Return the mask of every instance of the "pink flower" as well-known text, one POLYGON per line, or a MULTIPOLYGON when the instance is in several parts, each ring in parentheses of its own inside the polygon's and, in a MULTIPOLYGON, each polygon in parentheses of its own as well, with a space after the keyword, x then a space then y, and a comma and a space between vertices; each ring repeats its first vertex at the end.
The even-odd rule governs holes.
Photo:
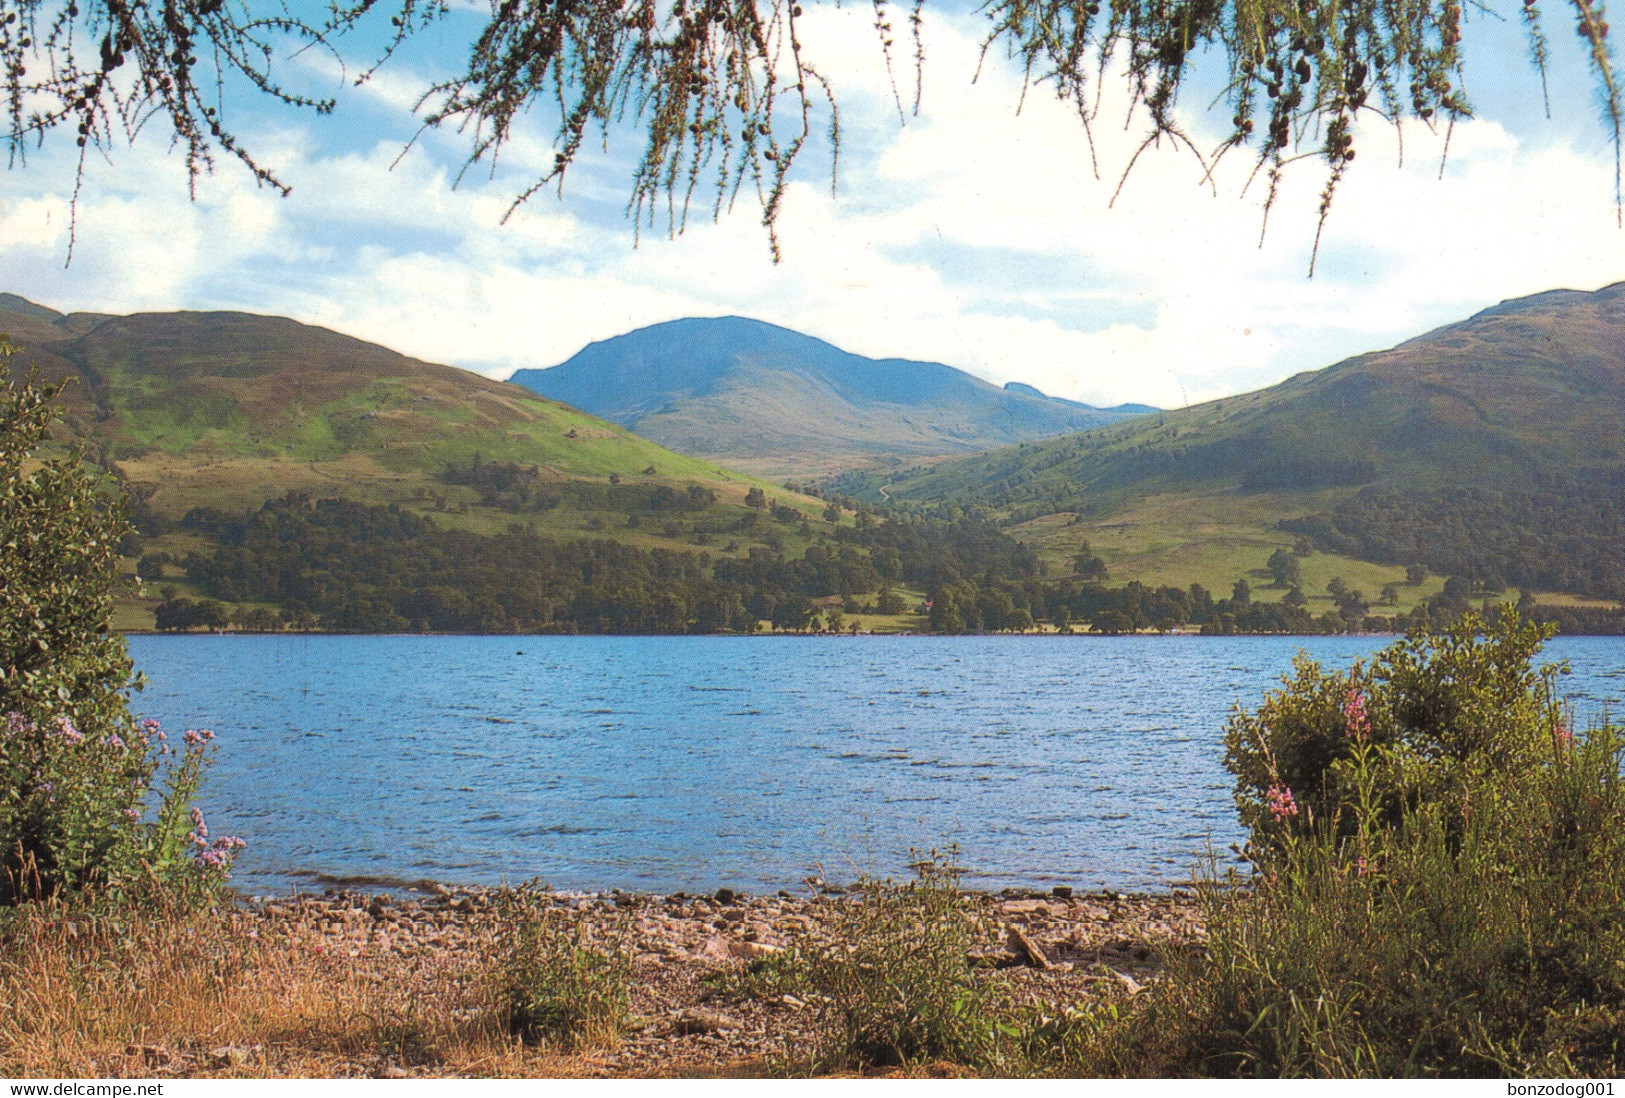
POLYGON ((200 748, 215 738, 215 732, 205 729, 193 729, 185 731, 184 738, 186 746, 190 748, 200 748))
POLYGON ((1366 856, 1362 854, 1357 857, 1355 865, 1356 875, 1360 877, 1364 877, 1369 875, 1373 872, 1374 868, 1366 856))
POLYGON ((122 750, 126 746, 124 741, 117 733, 111 733, 104 740, 105 744, 122 750))
POLYGON ((246 845, 242 839, 234 836, 227 836, 216 839, 211 845, 199 841, 199 845, 203 847, 195 854, 196 863, 206 870, 219 873, 223 876, 228 876, 237 851, 246 845))
POLYGON ((1276 822, 1281 822, 1288 818, 1298 815, 1299 809, 1290 790, 1275 786, 1271 786, 1266 792, 1265 800, 1266 806, 1276 822))
POLYGON ((69 744, 79 744, 83 739, 83 734, 76 728, 70 716, 63 715, 59 722, 59 729, 62 739, 69 744))
POLYGON ((1348 690, 1343 710, 1347 731, 1353 737, 1362 741, 1369 735, 1370 727, 1369 717, 1364 696, 1359 688, 1351 686, 1348 690))
POLYGON ((28 724, 20 712, 8 711, 5 716, 4 723, 5 733, 9 736, 18 736, 28 729, 28 724))

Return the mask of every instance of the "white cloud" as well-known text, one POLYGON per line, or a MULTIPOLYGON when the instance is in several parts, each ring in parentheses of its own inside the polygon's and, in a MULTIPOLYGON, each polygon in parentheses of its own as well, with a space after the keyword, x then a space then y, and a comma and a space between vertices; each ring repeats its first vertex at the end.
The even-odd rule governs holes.
MULTIPOLYGON (((1034 88, 1018 117, 1019 75, 991 59, 973 86, 980 32, 974 21, 929 18, 923 111, 901 126, 866 13, 817 9, 803 28, 808 49, 841 92, 848 147, 836 196, 811 160, 786 196, 780 229, 785 262, 774 266, 750 195, 713 225, 703 196, 680 241, 645 227, 640 247, 621 215, 636 145, 581 163, 562 201, 541 193, 503 224, 511 199, 551 157, 544 123, 526 124, 494 178, 477 169, 453 187, 467 147, 453 135, 431 134, 408 151, 377 128, 339 149, 317 119, 265 128, 256 138, 295 190, 282 201, 226 162, 187 204, 183 169, 157 141, 116 153, 112 167, 96 162, 80 205, 79 246, 72 269, 62 271, 72 162, 48 153, 0 179, 0 285, 67 309, 234 307, 296 315, 420 356, 496 373, 559 362, 588 342, 680 315, 746 314, 808 332, 862 354, 944 360, 997 382, 1021 379, 1062 397, 1175 405, 1256 386, 1447 323, 1497 300, 1561 285, 1588 289, 1625 276, 1625 236, 1615 228, 1611 154, 1555 140, 1537 143, 1488 121, 1458 125, 1439 179, 1440 136, 1408 127, 1403 168, 1391 129, 1368 126, 1329 220, 1316 279, 1306 278, 1321 177, 1310 163, 1290 175, 1260 248, 1262 181, 1242 194, 1250 164, 1233 155, 1216 174, 1216 197, 1190 153, 1164 148, 1144 154, 1114 208, 1108 202, 1143 130, 1103 121, 1095 127, 1098 179, 1074 111, 1034 88)), ((402 109, 414 84, 407 72, 354 93, 364 113, 402 109)), ((908 50, 900 45, 897 77, 907 97, 913 85, 908 50)), ((1126 105, 1109 99, 1101 118, 1122 119, 1126 105)))

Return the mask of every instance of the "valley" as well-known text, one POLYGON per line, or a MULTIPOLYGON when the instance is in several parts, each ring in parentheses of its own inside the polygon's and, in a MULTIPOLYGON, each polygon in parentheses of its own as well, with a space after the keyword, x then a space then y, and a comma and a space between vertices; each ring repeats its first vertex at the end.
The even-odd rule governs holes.
POLYGON ((937 364, 860 359, 797 333, 737 318, 671 322, 591 346, 564 366, 514 375, 707 454, 679 453, 556 399, 290 320, 239 313, 63 314, 13 295, 0 295, 0 326, 48 380, 67 379, 64 445, 77 442, 128 495, 139 532, 126 552, 120 627, 536 632, 1105 630, 1332 631, 1393 628, 1468 605, 1518 597, 1580 631, 1617 628, 1625 528, 1620 354, 1625 352, 1625 286, 1510 301, 1453 326, 1259 391, 1175 411, 1087 408, 1015 383, 1001 390, 937 364), (957 458, 940 453, 955 415, 966 447, 1009 432, 1090 428, 957 458), (781 483, 710 460, 717 453, 762 472, 802 471, 781 483), (809 384, 825 394, 803 407, 809 384))

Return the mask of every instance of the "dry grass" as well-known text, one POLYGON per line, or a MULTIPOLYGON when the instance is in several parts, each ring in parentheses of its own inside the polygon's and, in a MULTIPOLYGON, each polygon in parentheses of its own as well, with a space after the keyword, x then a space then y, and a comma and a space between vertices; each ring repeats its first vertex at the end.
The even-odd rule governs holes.
POLYGON ((178 1075, 190 1077, 353 1077, 405 1071, 414 1075, 511 1077, 576 1075, 592 1069, 592 1061, 562 1057, 514 1042, 489 995, 483 952, 415 958, 338 956, 316 935, 268 939, 251 934, 244 919, 229 915, 172 919, 143 916, 96 920, 56 908, 14 914, 0 943, 0 999, 10 1008, 0 1016, 0 1076, 112 1077, 178 1075))

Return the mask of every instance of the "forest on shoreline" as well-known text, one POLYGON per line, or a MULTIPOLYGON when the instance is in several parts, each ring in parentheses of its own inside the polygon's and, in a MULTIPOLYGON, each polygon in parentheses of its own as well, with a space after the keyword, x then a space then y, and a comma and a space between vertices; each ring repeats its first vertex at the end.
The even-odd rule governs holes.
MULTIPOLYGON (((1441 592, 1400 612, 1396 584, 1373 596, 1335 580, 1329 586, 1331 607, 1315 614, 1299 585, 1293 554, 1283 549, 1270 558, 1271 586, 1286 589, 1278 601, 1257 600, 1245 577, 1218 596, 1201 586, 1112 585, 1104 564, 1083 545, 1068 575, 1046 575, 1033 551, 990 522, 946 507, 929 513, 861 513, 853 526, 838 526, 796 555, 756 545, 743 554, 637 548, 605 537, 562 542, 515 524, 488 537, 442 527, 409 509, 291 493, 244 517, 198 508, 174 525, 211 543, 179 560, 149 555, 137 562, 142 577, 160 577, 177 567, 196 598, 169 587, 154 612, 158 632, 229 629, 248 632, 601 634, 832 633, 870 631, 877 615, 894 630, 940 634, 1052 632, 1120 635, 1150 632, 1198 632, 1211 635, 1389 633, 1439 625, 1512 598, 1503 583, 1450 577, 1441 592)), ((1542 605, 1525 594, 1518 602, 1519 613, 1570 633, 1625 634, 1625 611, 1599 607, 1542 605)), ((629 524, 708 509, 704 492, 621 492, 629 524)), ((804 516, 785 507, 732 522, 805 524, 804 516)), ((1410 581, 1419 585, 1426 569, 1412 569, 1410 581)))

